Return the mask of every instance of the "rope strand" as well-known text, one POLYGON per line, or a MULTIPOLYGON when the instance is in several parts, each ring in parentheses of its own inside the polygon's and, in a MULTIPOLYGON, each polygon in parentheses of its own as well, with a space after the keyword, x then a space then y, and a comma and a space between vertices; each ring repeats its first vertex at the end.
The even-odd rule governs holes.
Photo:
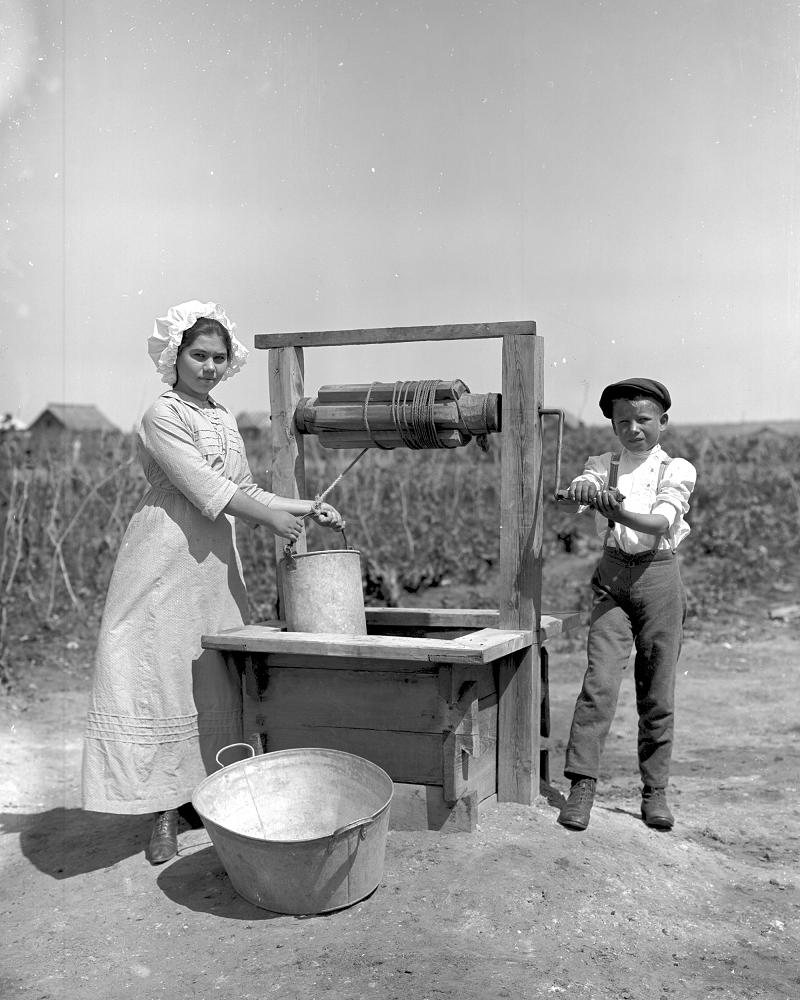
POLYGON ((424 380, 416 382, 412 381, 396 382, 393 388, 390 410, 393 424, 403 444, 410 449, 417 450, 442 448, 446 446, 440 441, 435 424, 435 409, 436 391, 442 380, 424 380))

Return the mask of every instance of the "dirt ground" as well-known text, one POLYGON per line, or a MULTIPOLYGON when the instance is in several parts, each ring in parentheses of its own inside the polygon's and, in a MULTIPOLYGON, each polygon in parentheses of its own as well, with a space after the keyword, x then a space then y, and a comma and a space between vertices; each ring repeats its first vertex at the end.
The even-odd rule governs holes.
POLYGON ((605 1000, 799 998, 800 721, 797 691, 800 631, 777 623, 745 641, 690 638, 680 664, 678 725, 672 797, 677 823, 672 833, 651 832, 638 818, 632 683, 627 682, 608 745, 592 823, 586 833, 567 832, 556 823, 558 802, 567 785, 560 773, 570 714, 582 673, 582 637, 557 639, 551 646, 551 708, 556 749, 552 763, 553 784, 534 806, 484 805, 475 834, 389 832, 382 883, 369 899, 331 915, 300 918, 262 911, 236 895, 203 829, 183 829, 178 858, 162 867, 151 867, 142 855, 150 820, 83 813, 79 807, 79 767, 88 678, 90 651, 79 636, 69 647, 55 631, 46 661, 16 695, 1 701, 0 791, 2 871, 0 997, 36 1000, 115 1000, 119 998, 359 998, 552 998, 605 1000))

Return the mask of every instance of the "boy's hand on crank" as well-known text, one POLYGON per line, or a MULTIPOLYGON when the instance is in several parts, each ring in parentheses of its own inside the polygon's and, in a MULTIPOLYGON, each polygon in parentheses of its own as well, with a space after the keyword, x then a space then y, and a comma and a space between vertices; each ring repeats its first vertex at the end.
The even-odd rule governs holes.
POLYGON ((596 485, 586 480, 571 483, 568 489, 559 493, 559 497, 565 502, 578 505, 588 506, 608 517, 614 517, 614 512, 621 510, 621 505, 625 497, 617 488, 599 490, 596 485))
POLYGON ((571 502, 583 505, 591 505, 598 493, 597 487, 592 483, 585 480, 571 483, 567 491, 567 497, 571 502))
POLYGON ((613 518, 614 513, 621 509, 621 496, 618 490, 614 489, 604 489, 597 491, 592 501, 592 506, 599 512, 604 515, 613 518))

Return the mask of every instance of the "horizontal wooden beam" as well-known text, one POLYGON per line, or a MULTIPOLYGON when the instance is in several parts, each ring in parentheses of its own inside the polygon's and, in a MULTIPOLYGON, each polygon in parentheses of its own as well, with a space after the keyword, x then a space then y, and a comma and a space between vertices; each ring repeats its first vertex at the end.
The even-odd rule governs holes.
POLYGON ((365 612, 368 625, 379 627, 383 625, 399 628, 403 626, 416 627, 476 628, 497 627, 499 620, 499 612, 495 609, 414 608, 398 608, 366 607, 365 612))
MULTIPOLYGON (((344 404, 356 402, 362 406, 368 394, 371 403, 389 403, 394 401, 398 391, 397 382, 375 382, 371 383, 350 383, 326 385, 317 388, 316 404, 344 404)), ((451 380, 436 380, 436 384, 432 387, 435 401, 459 400, 466 393, 470 392, 468 387, 460 378, 451 380)), ((406 387, 414 383, 400 383, 406 387)))
POLYGON ((360 635, 293 632, 282 631, 274 627, 258 625, 248 625, 215 634, 201 636, 201 646, 231 652, 268 652, 349 657, 361 661, 388 659, 424 662, 461 663, 479 665, 485 664, 530 646, 533 641, 532 632, 525 630, 482 629, 478 636, 452 639, 422 638, 402 636, 360 635))
MULTIPOLYGON (((404 626, 411 628, 499 628, 499 610, 484 609, 365 608, 367 627, 374 631, 384 627, 398 629, 404 626)), ((540 641, 574 630, 583 624, 581 612, 541 612, 539 633, 540 641)))
MULTIPOLYGON (((368 629, 374 634, 385 628, 400 632, 405 628, 410 631, 443 629, 452 630, 498 629, 499 625, 499 611, 495 609, 425 608, 402 608, 366 607, 365 613, 368 629)), ((543 611, 540 617, 539 637, 541 642, 581 627, 584 617, 577 611, 560 612, 552 611, 543 611)), ((253 626, 282 631, 286 629, 285 621, 277 620, 264 620, 253 626)))
MULTIPOLYGON (((391 671, 335 670, 300 667, 277 667, 270 665, 263 670, 255 669, 252 678, 258 691, 263 684, 263 696, 256 700, 248 696, 245 706, 248 721, 244 729, 265 732, 292 725, 421 733, 441 735, 447 728, 449 706, 440 704, 438 672, 424 673, 416 671, 411 684, 408 673, 391 671)), ((450 668, 463 671, 472 670, 480 676, 488 672, 480 668, 450 668)))
POLYGON ((282 725, 270 727, 264 734, 267 753, 306 747, 329 748, 365 758, 383 768, 394 780, 440 786, 442 782, 442 733, 432 734, 306 725, 300 720, 286 719, 282 725))
POLYGON ((501 338, 510 335, 536 336, 536 325, 534 321, 511 321, 506 322, 364 329, 329 331, 317 331, 270 333, 259 333, 254 336, 255 349, 269 349, 283 347, 338 346, 411 342, 501 338))

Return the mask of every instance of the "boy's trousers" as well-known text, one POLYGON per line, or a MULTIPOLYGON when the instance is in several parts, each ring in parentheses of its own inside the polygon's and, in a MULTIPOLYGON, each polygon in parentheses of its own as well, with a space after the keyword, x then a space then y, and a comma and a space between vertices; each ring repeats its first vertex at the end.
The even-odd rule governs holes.
POLYGON ((612 548, 606 548, 592 578, 593 602, 588 640, 588 666, 576 704, 566 753, 565 776, 598 778, 601 754, 616 709, 621 680, 634 644, 636 651, 634 670, 638 716, 638 761, 643 784, 661 788, 668 784, 674 725, 674 697, 676 666, 680 652, 686 603, 677 560, 672 552, 664 550, 629 555, 612 548))

